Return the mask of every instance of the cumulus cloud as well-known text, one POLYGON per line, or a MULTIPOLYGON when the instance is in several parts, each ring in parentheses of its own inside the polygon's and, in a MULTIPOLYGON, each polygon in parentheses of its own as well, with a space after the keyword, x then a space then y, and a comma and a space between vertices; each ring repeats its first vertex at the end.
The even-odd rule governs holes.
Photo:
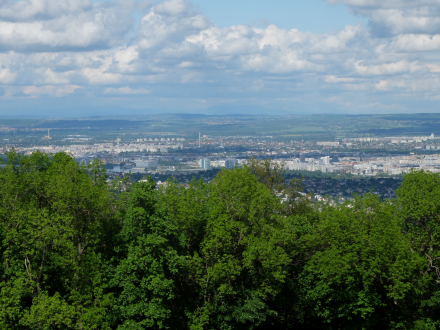
POLYGON ((127 87, 113 88, 106 88, 103 93, 106 94, 110 94, 129 95, 142 95, 149 94, 152 92, 143 88, 135 89, 131 89, 130 87, 126 86, 127 87))
POLYGON ((361 63, 355 64, 356 71, 362 75, 372 75, 376 76, 393 75, 415 72, 424 68, 424 67, 415 62, 410 63, 406 61, 400 61, 398 62, 390 63, 386 63, 378 65, 374 65, 366 66, 361 63))
POLYGON ((75 92, 75 90, 82 88, 81 86, 71 85, 61 85, 57 86, 51 85, 47 85, 45 86, 26 86, 22 88, 21 89, 24 94, 34 97, 42 96, 43 95, 47 95, 57 97, 61 97, 75 92))
POLYGON ((16 77, 16 73, 12 73, 9 68, 5 68, 0 70, 0 83, 5 84, 13 83, 16 77))
POLYGON ((30 51, 47 50, 51 51, 66 50, 80 50, 106 48, 120 44, 132 27, 133 22, 132 14, 135 4, 134 0, 121 2, 93 3, 89 0, 23 0, 15 1, 0 1, 0 50, 6 51, 11 50, 30 51))
POLYGON ((396 36, 392 39, 389 45, 389 51, 400 52, 425 52, 436 51, 440 50, 440 34, 435 35, 419 34, 404 34, 396 36))
POLYGON ((139 34, 139 47, 144 50, 148 51, 157 47, 168 47, 180 42, 188 35, 199 31, 208 28, 211 24, 207 18, 195 11, 190 1, 185 0, 168 0, 161 3, 157 6, 151 9, 149 13, 142 18, 139 34))
POLYGON ((329 75, 324 77, 325 82, 330 83, 352 83, 357 81, 357 79, 353 78, 336 77, 335 75, 329 75))
POLYGON ((370 19, 370 24, 374 33, 381 36, 390 35, 395 35, 403 33, 427 33, 431 34, 440 33, 440 3, 436 0, 388 0, 384 1, 378 0, 326 0, 329 4, 345 3, 354 14, 365 16, 370 19))
POLYGON ((400 95, 401 100, 411 96, 434 100, 439 85, 440 57, 437 53, 440 48, 440 2, 427 0, 388 0, 325 0, 330 3, 343 3, 355 14, 369 17, 369 25, 348 25, 340 31, 317 34, 296 29, 286 30, 273 25, 261 29, 247 24, 220 28, 193 7, 189 0, 165 0, 152 7, 147 2, 125 1, 120 0, 94 3, 89 0, 0 0, 0 83, 6 92, 3 98, 13 95, 63 97, 83 88, 90 95, 124 95, 124 100, 139 94, 163 104, 182 104, 181 99, 186 98, 195 104, 237 103, 267 104, 278 103, 284 108, 290 103, 317 101, 339 100, 333 103, 342 106, 356 105, 361 97, 370 104, 369 96, 382 97, 400 95), (144 11, 138 25, 134 25, 133 14, 141 5, 144 11))

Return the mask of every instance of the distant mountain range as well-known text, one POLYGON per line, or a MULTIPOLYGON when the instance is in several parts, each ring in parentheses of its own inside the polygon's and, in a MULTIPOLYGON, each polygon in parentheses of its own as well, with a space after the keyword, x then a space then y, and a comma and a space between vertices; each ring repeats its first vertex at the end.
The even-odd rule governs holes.
POLYGON ((203 113, 209 115, 230 115, 234 114, 253 115, 280 115, 284 112, 277 110, 271 109, 259 106, 249 105, 236 105, 228 104, 226 105, 218 105, 209 107, 201 111, 203 113))
POLYGON ((132 116, 162 114, 177 114, 222 116, 223 115, 276 115, 291 114, 284 111, 276 110, 260 106, 248 105, 238 105, 226 104, 224 105, 218 105, 199 110, 161 109, 140 109, 130 108, 102 107, 89 109, 85 108, 78 108, 77 110, 69 109, 48 109, 35 111, 35 110, 16 109, 13 115, 10 111, 6 114, 0 114, 0 118, 6 119, 11 118, 51 118, 55 117, 62 118, 83 118, 87 117, 94 118, 121 116, 132 116))

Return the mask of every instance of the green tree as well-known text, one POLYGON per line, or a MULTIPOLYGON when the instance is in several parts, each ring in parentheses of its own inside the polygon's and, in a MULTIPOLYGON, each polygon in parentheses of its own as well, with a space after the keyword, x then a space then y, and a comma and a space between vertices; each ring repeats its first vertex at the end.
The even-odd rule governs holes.
POLYGON ((269 308, 268 302, 276 297, 282 288, 287 275, 285 267, 291 262, 292 236, 288 229, 286 217, 281 215, 281 203, 271 193, 248 169, 222 170, 209 186, 209 211, 205 234, 199 251, 194 253, 189 262, 190 272, 189 279, 193 280, 195 285, 194 291, 197 292, 195 309, 192 315, 191 329, 252 329, 263 323, 268 316, 277 313, 269 308))
POLYGON ((106 327, 105 316, 107 308, 111 302, 111 295, 105 293, 105 275, 102 270, 102 256, 109 247, 102 244, 101 240, 112 219, 112 208, 104 172, 99 161, 81 168, 68 154, 60 153, 50 156, 37 152, 29 156, 21 156, 13 151, 8 154, 6 167, 0 171, 0 192, 1 196, 0 219, 2 246, 3 268, 0 274, 0 324, 3 329, 16 329, 34 327, 53 329, 106 327))
POLYGON ((251 159, 246 167, 220 171, 215 179, 209 183, 193 179, 187 188, 172 180, 158 190, 152 178, 133 185, 129 175, 109 183, 100 161, 81 167, 66 152, 49 155, 37 152, 25 157, 13 151, 7 154, 5 167, 0 168, 0 254, 2 261, 0 272, 0 328, 9 330, 42 329, 303 329, 435 329, 440 327, 440 179, 438 174, 416 170, 406 175, 396 200, 383 201, 371 194, 358 196, 342 205, 315 204, 303 193, 302 178, 285 183, 283 164, 251 159))
POLYGON ((285 181, 285 161, 279 162, 270 159, 262 160, 258 160, 254 158, 250 158, 244 166, 256 176, 257 180, 266 186, 270 190, 272 194, 280 196, 285 196, 284 207, 285 205, 284 212, 287 215, 306 215, 313 216, 314 210, 312 203, 311 196, 303 193, 304 187, 302 183, 305 178, 291 178, 287 184, 285 181))
POLYGON ((316 218, 316 214, 315 209, 312 202, 312 194, 307 194, 303 193, 304 188, 303 183, 304 177, 298 178, 292 177, 294 178, 290 179, 285 191, 286 200, 284 204, 285 208, 284 212, 288 215, 298 216, 308 216, 312 218, 316 218))
POLYGON ((383 202, 376 196, 368 194, 363 197, 355 197, 355 199, 340 206, 324 206, 312 234, 308 236, 308 245, 315 250, 304 270, 301 280, 309 308, 307 312, 311 325, 320 322, 330 329, 334 328, 343 329, 408 328, 416 318, 417 302, 416 296, 424 289, 417 281, 420 258, 410 251, 410 242, 402 232, 397 206, 389 201, 383 202))
POLYGON ((439 288, 440 278, 440 179, 439 174, 421 171, 413 171, 404 175, 404 179, 401 187, 397 190, 397 194, 404 220, 404 230, 411 243, 411 251, 422 256, 424 261, 420 268, 420 281, 426 281, 428 287, 423 296, 419 310, 421 318, 420 322, 424 322, 431 323, 438 327, 440 326, 440 292, 439 288))
POLYGON ((179 232, 179 239, 186 254, 191 256, 194 252, 199 251, 201 243, 205 234, 206 227, 209 211, 208 207, 209 195, 209 185, 205 184, 201 179, 197 181, 193 178, 188 188, 179 184, 174 180, 167 181, 166 188, 161 190, 161 194, 159 202, 166 208, 169 215, 177 224, 179 232))
POLYGON ((179 239, 175 220, 167 216, 167 211, 163 204, 158 204, 158 193, 155 189, 155 183, 150 177, 147 182, 141 182, 134 185, 132 191, 121 234, 123 243, 128 247, 126 256, 122 259, 115 272, 111 285, 119 290, 116 311, 116 317, 119 329, 143 329, 147 328, 158 329, 177 329, 186 326, 183 310, 183 296, 179 295, 178 288, 182 272, 185 266, 186 258, 179 253, 179 239))
POLYGON ((253 157, 248 160, 246 164, 246 168, 250 170, 254 174, 258 181, 265 185, 269 189, 272 194, 280 193, 285 189, 284 178, 285 168, 284 170, 285 162, 278 162, 271 160, 273 159, 258 160, 253 157))

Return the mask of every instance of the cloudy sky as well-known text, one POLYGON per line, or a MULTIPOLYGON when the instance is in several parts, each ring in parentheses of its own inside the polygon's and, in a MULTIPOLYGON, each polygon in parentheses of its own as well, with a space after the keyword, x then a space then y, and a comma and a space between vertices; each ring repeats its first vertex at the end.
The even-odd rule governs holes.
POLYGON ((225 113, 241 109, 280 114, 299 113, 387 113, 438 112, 440 103, 440 0, 193 0, 142 1, 130 0, 96 1, 82 0, 0 0, 0 115, 42 115, 71 116, 173 112, 225 113))

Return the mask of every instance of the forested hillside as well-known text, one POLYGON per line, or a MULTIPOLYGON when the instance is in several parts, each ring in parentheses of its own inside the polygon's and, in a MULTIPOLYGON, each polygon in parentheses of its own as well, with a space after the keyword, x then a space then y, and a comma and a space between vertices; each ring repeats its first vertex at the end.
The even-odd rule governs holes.
POLYGON ((358 196, 342 205, 315 205, 302 193, 302 180, 294 179, 286 186, 282 180, 281 169, 266 162, 251 161, 246 168, 221 171, 212 182, 193 181, 188 189, 171 180, 165 188, 157 189, 153 180, 131 184, 129 176, 110 183, 100 162, 81 167, 69 155, 61 153, 50 156, 37 152, 27 157, 10 152, 5 167, 0 170, 0 245, 2 265, 0 269, 0 329, 7 329, 364 329, 438 329, 440 325, 440 181, 439 175, 417 171, 406 175, 395 200, 382 201, 375 195, 358 196))

